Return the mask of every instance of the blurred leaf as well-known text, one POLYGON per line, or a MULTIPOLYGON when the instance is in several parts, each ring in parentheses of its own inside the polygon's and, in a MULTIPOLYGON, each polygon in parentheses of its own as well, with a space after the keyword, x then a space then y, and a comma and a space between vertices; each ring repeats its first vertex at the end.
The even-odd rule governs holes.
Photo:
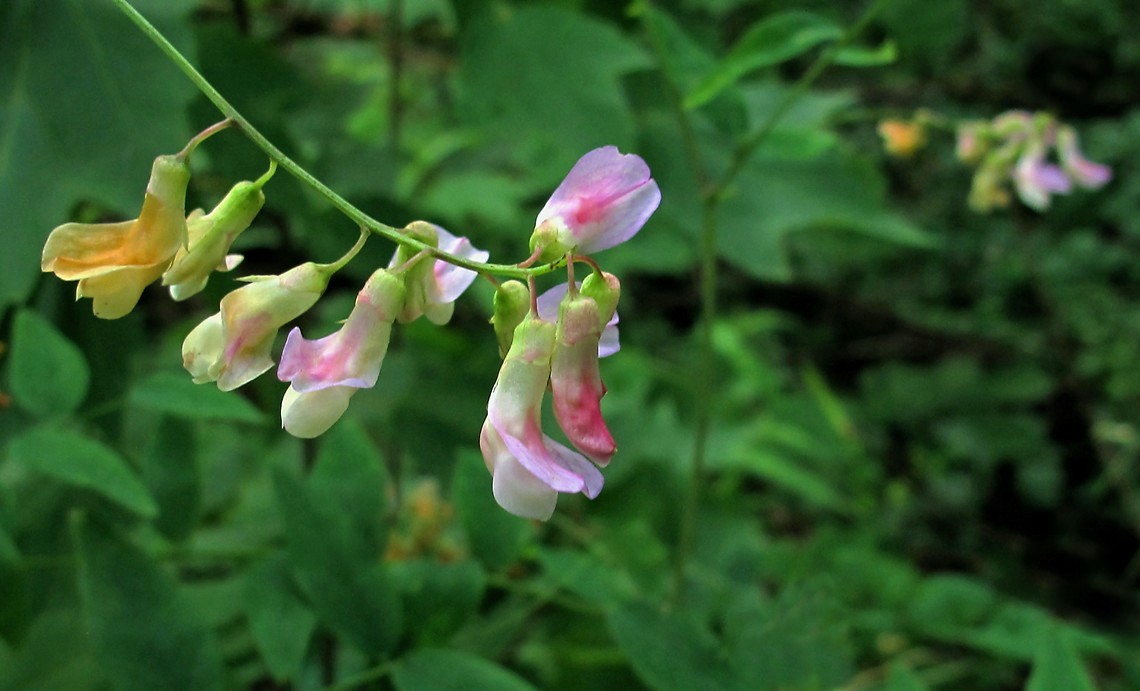
POLYGON ((896 44, 893 40, 886 40, 876 47, 872 48, 860 46, 848 46, 841 49, 835 54, 835 63, 841 65, 852 67, 875 67, 892 63, 898 58, 898 50, 896 44))
POLYGON ((927 691, 930 687, 923 682, 916 674, 906 667, 900 664, 892 665, 884 691, 927 691))
MULTIPOLYGON (((141 202, 150 161, 159 153, 172 153, 183 146, 186 128, 184 108, 194 93, 193 87, 111 3, 74 0, 7 0, 0 5, 0 211, 0 234, 6 239, 5 251, 0 254, 0 311, 10 303, 24 301, 35 281, 40 250, 49 230, 65 220, 70 209, 80 200, 97 199, 122 210, 141 202)), ((192 7, 191 2, 146 0, 135 4, 185 52, 185 30, 181 20, 192 7)))
POLYGON ((12 348, 9 378, 13 397, 23 408, 40 417, 65 415, 75 410, 86 396, 90 378, 90 372, 82 351, 64 336, 45 318, 30 310, 20 310, 15 317, 12 332, 12 348))
POLYGON ((79 564, 78 577, 86 624, 98 661, 114 687, 125 691, 161 689, 199 691, 222 688, 222 662, 213 637, 186 602, 168 573, 153 559, 94 521, 79 517, 72 522, 79 564))
POLYGON ((0 638, 12 641, 18 640, 28 625, 31 612, 31 603, 26 570, 21 561, 21 556, 16 545, 2 524, 0 524, 0 638))
POLYGON ((290 559, 299 580, 320 619, 365 653, 372 655, 391 650, 402 632, 402 613, 395 585, 378 561, 379 553, 369 553, 365 540, 355 529, 339 504, 330 504, 317 498, 303 481, 284 469, 276 468, 274 474, 274 482, 286 531, 290 559))
POLYGON ((320 504, 336 507, 349 522, 349 528, 359 539, 362 560, 381 553, 387 542, 387 521, 389 484, 387 474, 379 454, 363 428, 350 416, 321 437, 317 458, 308 482, 313 500, 320 504))
POLYGON ((628 573, 602 561, 594 554, 584 551, 546 547, 539 551, 539 561, 543 568, 545 577, 556 587, 576 594, 587 600, 604 605, 617 605, 630 600, 638 591, 637 586, 628 573))
POLYGON ((805 468, 796 458, 771 450, 752 448, 745 448, 725 457, 718 467, 730 468, 744 471, 770 482, 814 505, 832 510, 844 510, 845 502, 838 492, 810 468, 805 468))
POLYGON ((174 540, 182 540, 189 536, 198 522, 201 502, 201 487, 198 464, 198 447, 194 429, 191 424, 181 420, 164 417, 159 422, 148 449, 140 461, 142 480, 158 504, 159 513, 154 526, 167 537, 174 540))
POLYGON ((293 580, 288 560, 282 555, 275 555, 250 571, 246 580, 244 606, 254 640, 274 679, 281 682, 295 678, 301 668, 310 638, 314 630, 317 619, 302 598, 293 580))
POLYGON ((964 631, 977 626, 986 620, 995 607, 996 597, 992 589, 986 584, 974 578, 961 575, 946 574, 932 576, 923 580, 917 589, 909 608, 909 614, 913 622, 926 632, 955 639, 964 631))
POLYGON ((1038 642, 1031 675, 1026 685, 1026 691, 1092 691, 1096 688, 1075 649, 1064 639, 1058 626, 1048 625, 1040 630, 1038 642))
POLYGON ((452 498, 460 522, 466 531, 472 554, 491 571, 503 570, 517 561, 525 548, 534 538, 534 529, 531 522, 510 514, 497 505, 492 494, 491 477, 487 471, 480 455, 474 452, 464 452, 457 456, 452 484, 452 498))
POLYGON ((118 453, 96 441, 73 431, 50 426, 39 426, 13 440, 8 448, 11 459, 34 471, 63 482, 97 492, 144 518, 154 518, 158 512, 157 505, 134 471, 118 453))
POLYGON ((399 661, 393 670, 393 681, 397 691, 534 691, 535 687, 514 673, 483 658, 462 651, 424 648, 416 650, 399 661))
POLYGON ((416 560, 395 562, 391 566, 393 578, 403 594, 405 618, 418 646, 443 645, 477 610, 485 588, 485 574, 478 563, 470 560, 456 563, 439 563, 432 560, 420 559, 416 560))
POLYGON ((633 121, 618 81, 623 74, 648 64, 648 59, 637 46, 608 23, 555 6, 521 6, 502 13, 488 11, 465 35, 459 73, 461 112, 498 135, 536 147, 555 147, 556 158, 549 165, 566 167, 587 150, 609 143, 627 148, 633 137, 633 121))
POLYGON ((709 101, 722 91, 750 72, 760 68, 772 66, 796 57, 821 43, 838 39, 844 33, 839 26, 817 15, 802 11, 794 10, 766 18, 753 26, 744 34, 710 74, 686 97, 684 105, 689 109, 696 108, 709 101))
POLYGON ((667 614, 646 604, 631 603, 612 611, 608 618, 609 627, 619 645, 628 657, 631 665, 638 675, 648 686, 659 691, 718 691, 731 688, 729 672, 720 657, 718 643, 709 631, 698 624, 686 609, 667 614))
POLYGON ((788 234, 809 229, 829 229, 853 232, 910 247, 930 248, 934 243, 931 236, 885 206, 883 177, 868 161, 849 152, 832 151, 810 160, 753 161, 742 173, 722 207, 722 222, 718 245, 721 257, 757 278, 784 281, 792 277, 785 239, 788 234))
POLYGON ((251 423, 263 423, 266 419, 259 410, 239 394, 232 392, 222 392, 211 384, 197 385, 185 373, 159 372, 133 384, 129 393, 129 403, 136 407, 187 419, 202 420, 220 420, 251 423))
POLYGON ((82 691, 106 688, 106 683, 102 671, 92 655, 88 631, 80 620, 77 608, 68 605, 40 612, 15 654, 8 661, 0 654, 0 691, 82 691))

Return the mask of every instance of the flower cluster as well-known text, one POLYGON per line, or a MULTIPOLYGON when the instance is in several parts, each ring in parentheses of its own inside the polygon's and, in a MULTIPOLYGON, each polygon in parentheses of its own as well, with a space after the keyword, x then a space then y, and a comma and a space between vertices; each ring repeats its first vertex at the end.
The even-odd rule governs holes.
MULTIPOLYGON (((600 412, 603 386, 598 360, 619 350, 616 326, 620 282, 584 253, 610 248, 634 236, 658 206, 661 194, 643 159, 610 146, 590 151, 575 164, 538 216, 530 241, 531 257, 517 266, 524 269, 539 261, 567 268, 568 280, 538 296, 532 272, 527 284, 509 280, 496 288, 493 323, 503 362, 491 396, 479 441, 497 502, 510 512, 544 520, 552 514, 559 492, 581 492, 592 498, 602 489, 600 468, 607 465, 617 448, 600 412), (540 421, 546 388, 552 391, 554 415, 573 449, 543 434, 540 421), (593 272, 579 283, 573 279, 576 261, 588 264, 593 272)), ((133 221, 105 224, 66 223, 51 232, 43 250, 42 268, 66 280, 78 280, 78 297, 92 297, 95 316, 113 320, 132 311, 146 286, 160 279, 179 302, 202 292, 212 272, 233 270, 242 257, 228 253, 236 237, 249 227, 266 201, 263 189, 276 167, 254 182, 238 182, 212 211, 185 212, 190 153, 204 139, 229 125, 227 121, 202 132, 179 154, 156 158, 140 215, 133 221)), ((296 326, 287 334, 276 374, 288 386, 281 403, 282 428, 296 437, 311 438, 326 432, 345 413, 355 392, 376 385, 395 324, 425 318, 439 326, 450 321, 456 300, 472 284, 490 253, 432 223, 417 221, 406 226, 390 263, 372 272, 338 331, 308 340, 296 326)), ((336 263, 305 262, 278 275, 243 277, 244 285, 222 297, 217 311, 193 328, 182 343, 183 364, 195 383, 215 383, 223 392, 235 389, 274 368, 273 346, 281 330, 318 303, 334 274, 356 256, 371 233, 364 228, 358 242, 336 263)))
POLYGON ((959 160, 976 167, 969 198, 970 206, 981 213, 1008 206, 1011 200, 1009 188, 1011 182, 1021 202, 1039 212, 1049 207, 1053 195, 1069 193, 1075 185, 1089 190, 1103 187, 1111 178, 1111 170, 1107 166, 1087 160, 1081 152, 1076 131, 1048 114, 1017 110, 1007 112, 989 121, 970 121, 958 127, 957 152, 959 160))

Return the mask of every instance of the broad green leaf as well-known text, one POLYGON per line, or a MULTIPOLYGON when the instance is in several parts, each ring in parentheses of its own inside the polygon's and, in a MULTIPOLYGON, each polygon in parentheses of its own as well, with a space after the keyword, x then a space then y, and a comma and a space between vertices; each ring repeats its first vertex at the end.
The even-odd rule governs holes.
POLYGON ((1079 655, 1070 642, 1065 639, 1061 627, 1057 625, 1046 625, 1039 633, 1038 645, 1033 664, 1032 672, 1026 686, 1026 691, 1092 691, 1096 688, 1079 655))
POLYGON ((277 467, 273 475, 282 516, 285 522, 289 556, 299 581, 321 620, 345 637, 362 652, 372 655, 389 651, 399 638, 402 630, 401 604, 394 583, 379 561, 379 553, 368 554, 367 543, 356 531, 340 505, 330 504, 317 498, 309 486, 289 471, 277 467))
MULTIPOLYGON (((25 299, 37 278, 40 249, 51 228, 66 220, 70 209, 81 200, 98 200, 129 215, 141 203, 151 162, 156 155, 176 152, 186 143, 185 107, 194 93, 193 87, 141 32, 107 0, 6 0, 0 4, 0 211, 0 234, 5 240, 5 251, 0 253, 0 308, 25 299)), ((135 4, 185 51, 185 15, 194 5, 188 1, 144 0, 135 4)))
POLYGON ((9 378, 13 397, 20 406, 37 416, 44 417, 64 415, 75 410, 86 396, 90 379, 90 371, 82 351, 64 336, 45 318, 30 310, 21 310, 15 316, 12 334, 12 347, 9 378))
POLYGON ((696 108, 706 103, 747 74, 757 69, 778 64, 796 57, 822 43, 838 39, 844 31, 836 24, 815 14, 795 10, 779 14, 765 19, 753 26, 745 33, 716 67, 685 99, 685 107, 691 109, 696 108))
POLYGON ((358 538, 363 551, 360 556, 366 559, 382 552, 387 543, 388 478, 380 455, 362 427, 351 416, 336 425, 320 439, 316 462, 308 483, 314 500, 319 503, 337 507, 348 520, 350 528, 358 538))
POLYGON ((129 405, 186 419, 203 420, 219 420, 252 423, 263 423, 266 417, 239 393, 219 391, 215 386, 195 384, 186 373, 159 372, 137 382, 131 387, 128 397, 129 405))
POLYGON ((200 512, 202 491, 198 463, 198 446, 193 424, 176 418, 164 417, 159 422, 146 452, 140 460, 142 480, 158 503, 159 513, 154 526, 170 539, 179 540, 187 538, 197 524, 200 512))
POLYGON ((309 641, 316 624, 316 616, 305 602, 293 579, 289 561, 282 555, 275 555, 251 571, 247 577, 244 601, 247 616, 253 638, 270 672, 277 681, 293 679, 301 668, 309 641))
POLYGON ((786 237, 793 233, 812 229, 854 233, 908 247, 928 248, 934 246, 933 238, 885 205, 885 184, 881 174, 866 160, 850 152, 835 150, 809 160, 753 161, 739 177, 722 207, 718 244, 721 257, 757 278, 784 281, 792 277, 786 237))
POLYGON ((419 646, 443 645, 476 612, 484 591, 486 578, 483 569, 477 562, 470 560, 454 563, 439 563, 431 558, 396 562, 391 565, 393 580, 398 584, 403 596, 405 616, 410 634, 419 646))
POLYGON ((176 583, 157 561, 103 526, 80 516, 73 521, 73 530, 79 564, 78 578, 86 625, 98 661, 114 688, 125 691, 161 689, 199 691, 222 688, 222 662, 214 638, 185 600, 176 583))
POLYGON ((491 571, 503 570, 518 560, 528 543, 533 541, 535 532, 531 522, 509 514, 496 503, 492 494, 491 478, 479 453, 469 452, 457 455, 452 485, 452 498, 459 520, 466 532, 472 554, 491 571))
POLYGON ((9 447, 10 458, 29 469, 65 483, 95 491, 139 515, 149 519, 158 514, 157 505, 135 472, 118 453, 98 442, 75 431, 48 426, 39 426, 12 441, 9 447))
POLYGON ((415 651, 399 661, 393 672, 393 681, 398 691, 534 691, 535 687, 514 673, 488 660, 466 652, 438 649, 424 648, 415 651))
POLYGON ((620 85, 621 75, 650 64, 646 54, 611 24, 555 6, 519 6, 504 12, 487 12, 466 33, 458 78, 462 114, 491 133, 556 154, 536 157, 536 162, 548 162, 547 174, 561 175, 576 158, 589 149, 609 143, 627 149, 633 138, 634 122, 620 85))
POLYGON ((718 642, 709 631, 702 626, 684 610, 668 614, 646 604, 632 603, 612 611, 608 618, 609 627, 620 648, 624 651, 637 675, 650 687, 659 691, 717 691, 731 687, 729 671, 720 657, 718 642))
POLYGON ((0 691, 85 691, 106 688, 107 682, 91 651, 89 634, 80 618, 78 608, 69 604, 40 612, 10 658, 0 655, 0 691))

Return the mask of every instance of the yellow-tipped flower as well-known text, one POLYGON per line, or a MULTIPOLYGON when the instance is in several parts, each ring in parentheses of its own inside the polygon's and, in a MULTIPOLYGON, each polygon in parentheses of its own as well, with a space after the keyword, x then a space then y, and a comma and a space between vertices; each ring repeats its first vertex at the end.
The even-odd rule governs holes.
POLYGON ((882 120, 878 127, 878 132, 882 139, 885 150, 892 156, 903 158, 909 158, 926 144, 926 129, 922 123, 915 121, 906 121, 894 119, 882 120))
POLYGON ((164 155, 155 159, 139 218, 131 221, 105 224, 68 223, 53 229, 45 244, 41 261, 41 270, 54 273, 62 280, 78 280, 77 298, 88 297, 93 298, 93 313, 98 318, 117 319, 129 313, 137 303, 144 288, 159 277, 170 264, 176 252, 186 241, 185 196, 190 174, 185 158, 179 155, 164 155))

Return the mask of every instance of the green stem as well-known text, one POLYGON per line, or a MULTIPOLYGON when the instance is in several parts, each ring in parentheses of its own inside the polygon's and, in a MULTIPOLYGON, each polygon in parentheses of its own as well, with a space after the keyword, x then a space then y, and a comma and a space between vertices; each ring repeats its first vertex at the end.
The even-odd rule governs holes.
POLYGON ((414 238, 404 235, 401 230, 374 219, 346 200, 286 155, 264 136, 213 87, 161 32, 157 29, 126 0, 112 0, 115 4, 182 71, 199 90, 257 146, 289 173, 324 197, 335 207, 358 225, 393 242, 423 251, 445 262, 481 273, 490 273, 505 277, 522 279, 548 273, 562 267, 562 260, 524 269, 512 264, 499 264, 475 262, 428 245, 414 238))
POLYGON ((839 51, 863 31, 888 0, 874 0, 859 19, 847 30, 841 39, 824 50, 773 110, 759 129, 739 144, 728 167, 719 179, 714 182, 707 179, 694 127, 679 91, 665 70, 664 44, 652 29, 652 20, 646 19, 651 45, 658 57, 658 65, 669 84, 670 103, 674 110, 691 167, 697 175, 702 204, 702 224, 699 275, 701 306, 699 340, 700 359, 697 366, 694 396, 697 410, 689 481, 681 509, 677 554, 673 564, 672 602, 677 604, 682 596, 686 563, 694 549, 712 419, 716 362, 713 340, 713 332, 717 309, 717 211, 733 180, 790 109, 833 62, 839 51))

